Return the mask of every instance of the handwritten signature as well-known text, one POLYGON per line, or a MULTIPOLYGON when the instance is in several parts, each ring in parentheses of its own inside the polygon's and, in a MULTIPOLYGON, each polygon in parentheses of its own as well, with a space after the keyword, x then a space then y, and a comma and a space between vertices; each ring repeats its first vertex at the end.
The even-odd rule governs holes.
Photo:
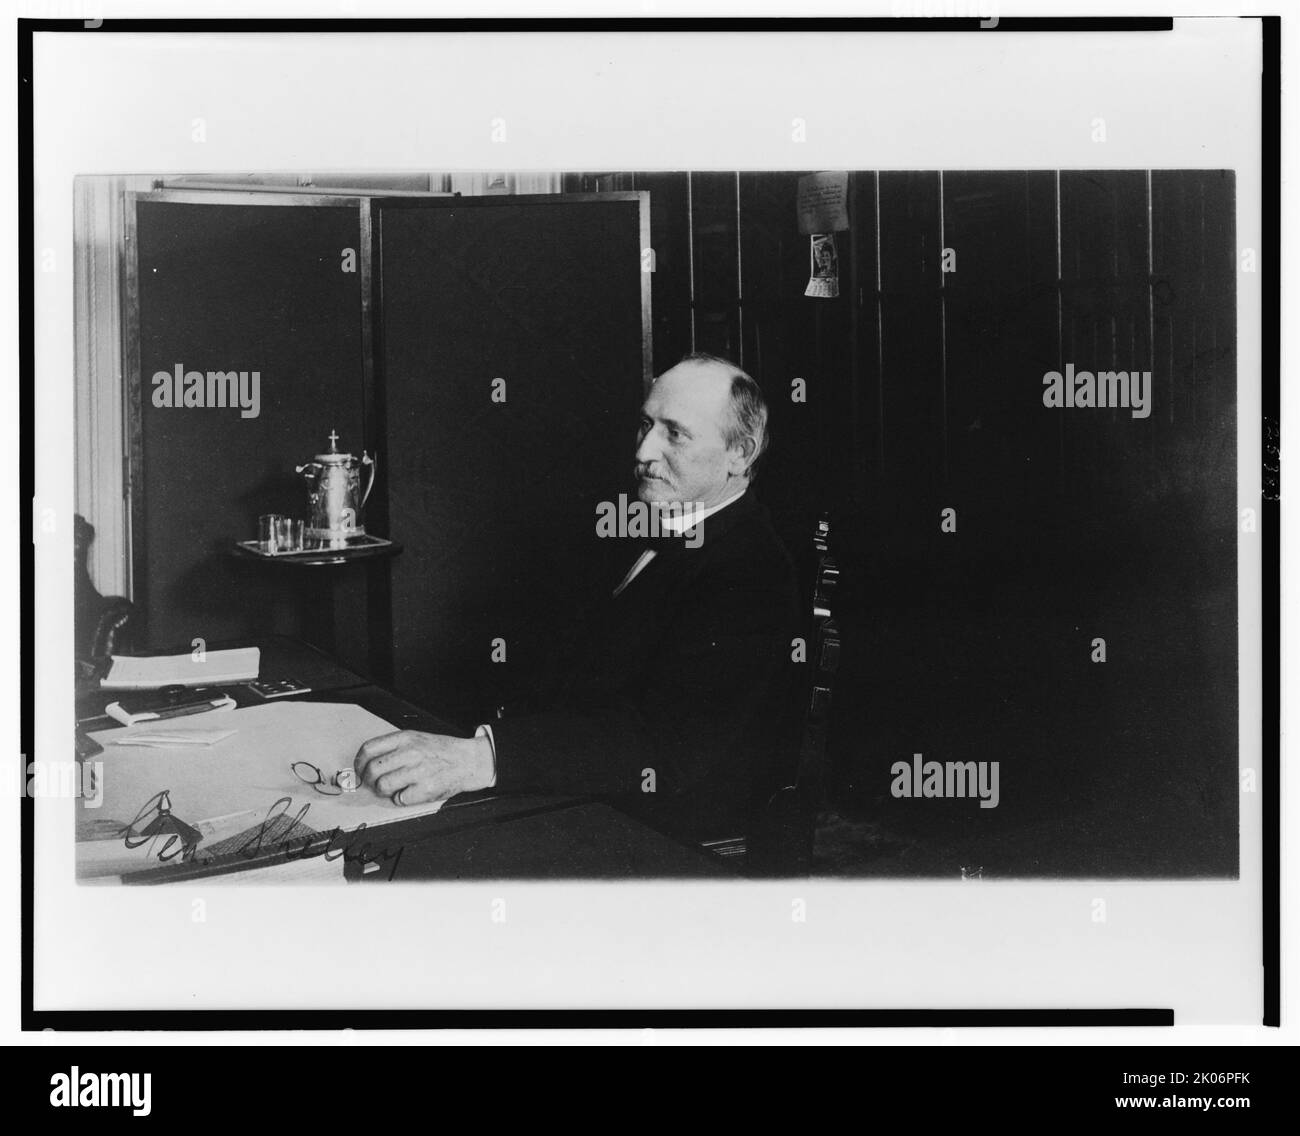
POLYGON ((136 849, 152 842, 160 843, 155 856, 163 864, 178 859, 183 863, 205 866, 226 859, 227 855, 235 855, 249 860, 266 855, 283 854, 288 861, 324 857, 328 862, 341 858, 346 862, 389 864, 389 881, 394 878, 403 850, 403 846, 389 847, 371 843, 364 831, 367 827, 364 821, 351 831, 336 827, 326 831, 311 831, 303 821, 311 809, 311 803, 304 804, 286 827, 279 824, 293 805, 292 797, 283 797, 274 802, 261 822, 247 833, 246 839, 229 853, 221 855, 199 853, 199 840, 188 840, 176 832, 141 835, 141 830, 157 819, 171 814, 163 805, 169 791, 163 790, 151 797, 124 830, 124 844, 127 849, 136 849))

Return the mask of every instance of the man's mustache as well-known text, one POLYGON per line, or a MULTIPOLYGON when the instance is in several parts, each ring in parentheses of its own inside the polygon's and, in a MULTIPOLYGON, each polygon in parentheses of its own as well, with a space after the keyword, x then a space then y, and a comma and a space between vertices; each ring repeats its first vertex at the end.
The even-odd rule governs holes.
POLYGON ((654 467, 647 464, 638 463, 635 468, 635 474, 638 480, 652 479, 663 480, 663 477, 658 473, 654 471, 654 467))

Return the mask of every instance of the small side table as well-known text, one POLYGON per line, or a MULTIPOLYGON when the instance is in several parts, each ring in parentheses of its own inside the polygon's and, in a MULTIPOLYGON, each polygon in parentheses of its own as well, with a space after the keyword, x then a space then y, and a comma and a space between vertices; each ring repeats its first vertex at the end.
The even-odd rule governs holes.
POLYGON ((238 559, 272 567, 297 595, 300 606, 299 624, 303 638, 358 672, 365 673, 382 682, 392 680, 391 593, 387 571, 376 571, 404 549, 400 543, 374 536, 354 538, 347 547, 310 549, 301 552, 270 554, 261 551, 257 541, 236 542, 230 552, 238 559), (321 571, 327 568, 365 563, 367 570, 360 579, 355 574, 321 571), (295 570, 313 569, 294 583, 295 570))
POLYGON ((232 549, 235 555, 265 563, 291 567, 319 567, 394 556, 402 553, 403 547, 400 543, 373 536, 353 538, 346 547, 307 549, 299 552, 269 553, 262 551, 257 541, 238 541, 232 549))

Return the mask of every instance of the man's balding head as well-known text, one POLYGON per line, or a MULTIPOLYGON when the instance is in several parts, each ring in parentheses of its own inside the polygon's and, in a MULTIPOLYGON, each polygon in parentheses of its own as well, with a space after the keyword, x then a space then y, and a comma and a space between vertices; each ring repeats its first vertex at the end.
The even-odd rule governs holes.
POLYGON ((753 467, 766 446, 766 407, 760 390, 752 378, 726 360, 711 355, 690 354, 655 380, 643 406, 636 458, 639 499, 649 502, 683 502, 708 508, 745 489, 752 478, 753 467))

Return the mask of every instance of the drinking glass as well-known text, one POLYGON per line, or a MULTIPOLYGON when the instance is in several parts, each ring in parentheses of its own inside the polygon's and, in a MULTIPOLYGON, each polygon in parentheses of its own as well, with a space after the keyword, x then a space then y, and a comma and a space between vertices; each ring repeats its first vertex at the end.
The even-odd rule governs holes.
POLYGON ((277 521, 275 530, 276 536, 276 552, 295 552, 302 551, 304 547, 304 535, 305 529, 303 520, 287 517, 280 517, 277 521))
POLYGON ((284 519, 279 514, 265 514, 258 517, 258 542, 259 550, 265 553, 272 553, 277 551, 279 522, 284 519))

